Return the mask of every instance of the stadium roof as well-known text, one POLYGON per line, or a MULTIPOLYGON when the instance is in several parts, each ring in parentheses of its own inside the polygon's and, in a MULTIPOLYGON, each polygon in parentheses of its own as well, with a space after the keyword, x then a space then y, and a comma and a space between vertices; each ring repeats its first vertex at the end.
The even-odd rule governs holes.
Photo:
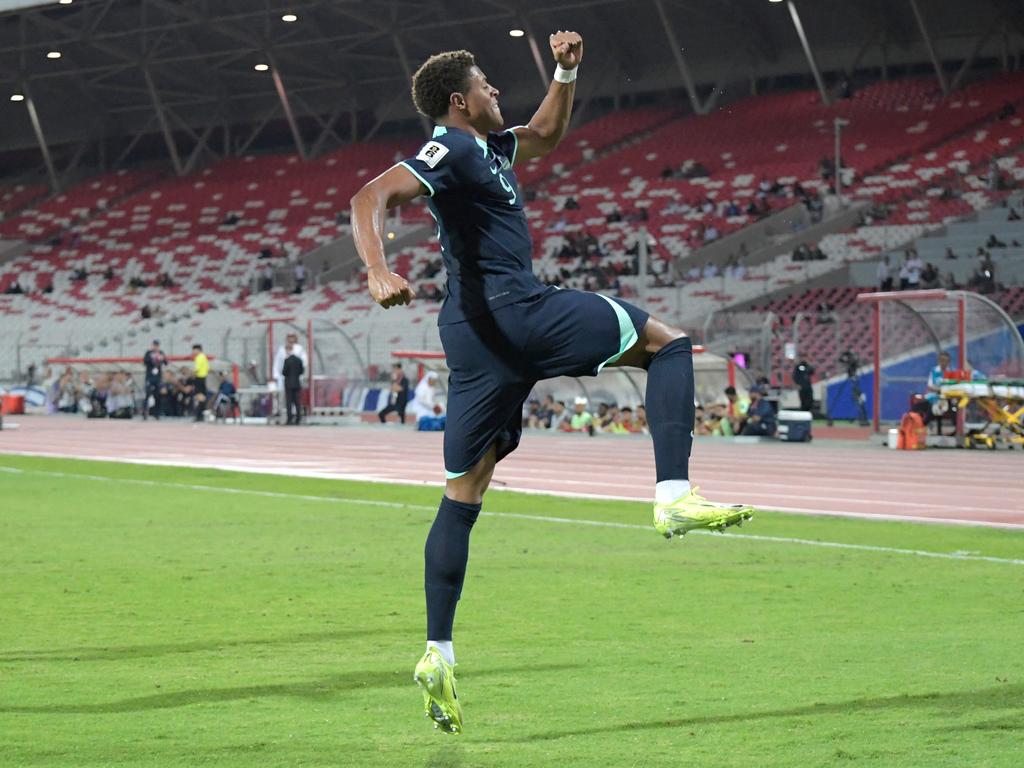
POLYGON ((418 131, 408 91, 409 74, 428 54, 461 46, 474 51, 491 80, 503 89, 503 107, 513 120, 527 119, 552 68, 545 35, 562 27, 582 32, 586 47, 577 103, 668 92, 685 107, 701 111, 760 80, 787 77, 827 91, 830 74, 872 69, 929 73, 937 61, 949 88, 964 62, 1019 63, 1024 40, 1024 7, 1014 0, 679 0, 568 0, 559 3, 486 0, 69 0, 1 2, 0 25, 0 177, 38 165, 44 145, 54 154, 55 172, 89 154, 110 162, 159 152, 181 170, 196 146, 200 155, 248 148, 268 139, 293 142, 306 154, 397 127, 418 131))

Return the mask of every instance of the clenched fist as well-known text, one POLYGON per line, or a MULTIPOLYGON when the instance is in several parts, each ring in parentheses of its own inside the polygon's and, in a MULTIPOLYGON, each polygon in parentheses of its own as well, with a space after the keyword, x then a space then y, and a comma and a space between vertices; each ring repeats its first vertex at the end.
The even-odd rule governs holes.
POLYGON ((573 69, 577 67, 582 59, 583 45, 582 37, 578 33, 570 31, 559 31, 549 36, 549 40, 552 52, 557 64, 564 69, 573 69))
POLYGON ((373 300, 385 309, 392 306, 409 304, 415 296, 415 292, 405 279, 398 275, 389 271, 385 268, 380 269, 372 268, 368 270, 368 287, 373 300))

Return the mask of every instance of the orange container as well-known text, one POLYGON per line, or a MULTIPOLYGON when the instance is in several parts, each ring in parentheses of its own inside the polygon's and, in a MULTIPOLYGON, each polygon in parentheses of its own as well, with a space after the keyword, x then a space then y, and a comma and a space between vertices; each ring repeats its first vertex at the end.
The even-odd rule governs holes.
POLYGON ((0 412, 4 415, 15 415, 24 414, 25 410, 25 399, 23 395, 3 395, 0 399, 0 412))

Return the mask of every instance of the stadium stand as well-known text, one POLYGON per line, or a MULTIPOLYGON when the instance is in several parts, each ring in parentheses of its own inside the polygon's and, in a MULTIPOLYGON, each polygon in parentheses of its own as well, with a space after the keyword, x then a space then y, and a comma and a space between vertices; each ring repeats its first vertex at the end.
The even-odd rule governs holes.
MULTIPOLYGON (((1007 102, 1019 94, 1020 77, 1002 77, 972 86, 943 102, 929 82, 911 80, 870 85, 828 111, 809 91, 746 98, 708 117, 673 118, 667 109, 615 113, 582 126, 552 157, 526 165, 519 175, 538 195, 527 206, 537 248, 535 271, 570 286, 598 288, 598 271, 626 297, 640 292, 654 311, 692 327, 710 312, 799 285, 854 260, 867 259, 1001 198, 988 188, 986 172, 994 154, 1007 181, 1024 180, 1013 151, 1024 142, 1021 118, 997 119, 1007 102), (851 120, 845 134, 850 196, 889 206, 888 218, 821 239, 825 260, 793 263, 788 253, 756 266, 708 273, 699 268, 699 248, 708 227, 715 226, 720 237, 750 224, 759 214, 722 215, 725 203, 735 199, 742 208, 760 196, 775 211, 795 204, 791 186, 797 181, 811 194, 829 189, 817 159, 831 152, 833 114, 851 120), (633 252, 640 225, 652 233, 651 270, 663 285, 638 286, 633 252), (567 239, 587 233, 598 242, 599 254, 565 255, 567 239), (672 275, 669 262, 697 254, 683 275, 672 275), (759 196, 762 179, 782 187, 759 196), (715 210, 710 215, 699 209, 708 200, 715 210), (711 176, 692 175, 698 164, 711 176), (580 207, 564 210, 571 196, 580 207), (651 132, 637 139, 637 126, 651 132)), ((188 177, 157 180, 143 173, 125 173, 90 181, 3 223, 38 242, 29 253, 0 267, 0 294, 17 279, 28 291, 53 286, 53 293, 1 299, 0 312, 15 331, 1 346, 67 346, 69 324, 94 347, 112 348, 160 323, 174 328, 175 343, 249 332, 258 336, 261 319, 273 316, 314 316, 338 323, 375 363, 388 344, 436 348, 433 318, 439 306, 430 300, 385 313, 371 306, 359 281, 318 286, 299 297, 275 292, 244 296, 267 248, 279 263, 346 234, 336 215, 347 209, 348 197, 371 175, 408 152, 408 142, 379 142, 347 147, 305 164, 289 154, 232 158, 188 177), (130 288, 132 277, 145 277, 148 287, 130 288), (171 279, 165 288, 151 285, 163 273, 171 279), (85 269, 86 281, 71 280, 73 269, 85 269), (44 242, 66 228, 58 246, 44 242), (141 317, 147 307, 156 317, 141 317)), ((395 270, 411 278, 421 294, 431 295, 443 286, 435 243, 425 243, 401 250, 391 258, 395 270)), ((401 212, 404 220, 426 220, 425 206, 414 204, 401 212)))

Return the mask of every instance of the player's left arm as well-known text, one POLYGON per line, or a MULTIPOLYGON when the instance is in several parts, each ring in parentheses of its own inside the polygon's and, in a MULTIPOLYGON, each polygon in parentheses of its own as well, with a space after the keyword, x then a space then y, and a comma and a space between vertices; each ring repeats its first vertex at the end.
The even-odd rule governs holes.
MULTIPOLYGON (((515 158, 516 162, 546 155, 556 147, 566 132, 570 122, 576 81, 565 83, 553 79, 546 96, 527 126, 513 128, 518 144, 515 158)), ((582 59, 583 49, 582 37, 576 32, 560 31, 550 36, 549 41, 554 59, 563 70, 575 71, 582 59)))

